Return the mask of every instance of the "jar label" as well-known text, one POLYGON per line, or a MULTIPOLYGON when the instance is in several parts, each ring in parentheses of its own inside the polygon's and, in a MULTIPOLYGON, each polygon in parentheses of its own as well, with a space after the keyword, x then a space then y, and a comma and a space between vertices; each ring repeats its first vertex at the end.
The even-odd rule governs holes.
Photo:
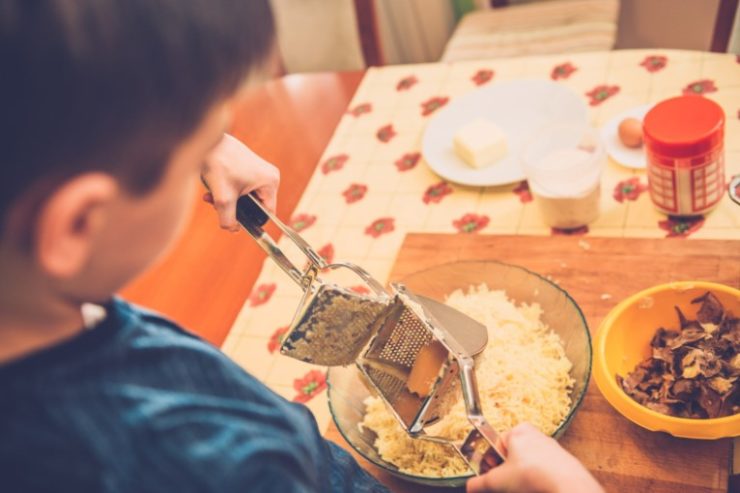
POLYGON ((676 159, 668 166, 649 155, 648 178, 651 198, 656 207, 667 214, 684 215, 698 215, 709 211, 721 200, 724 189, 724 154, 720 148, 703 156, 703 162, 698 162, 696 157, 689 159, 676 159))

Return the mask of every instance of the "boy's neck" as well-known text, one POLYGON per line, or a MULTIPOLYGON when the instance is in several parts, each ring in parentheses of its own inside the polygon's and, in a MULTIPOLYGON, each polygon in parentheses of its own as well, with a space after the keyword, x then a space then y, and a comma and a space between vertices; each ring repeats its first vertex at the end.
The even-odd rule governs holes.
POLYGON ((48 284, 40 280, 16 259, 3 250, 0 260, 0 278, 5 280, 0 287, 0 365, 21 359, 33 353, 55 345, 78 334, 84 330, 80 304, 63 298, 53 293, 48 284))
POLYGON ((7 306, 0 301, 0 366, 23 358, 41 350, 54 346, 84 331, 83 321, 80 310, 68 305, 47 306, 43 308, 37 304, 25 306, 7 306))

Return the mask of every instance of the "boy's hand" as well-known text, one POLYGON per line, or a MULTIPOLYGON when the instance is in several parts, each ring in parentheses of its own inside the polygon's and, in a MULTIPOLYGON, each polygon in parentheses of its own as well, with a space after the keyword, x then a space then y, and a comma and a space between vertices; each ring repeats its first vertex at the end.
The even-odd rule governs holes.
POLYGON ((238 224, 236 218, 236 203, 239 197, 255 190, 263 205, 274 212, 276 207, 277 191, 280 179, 280 174, 277 168, 260 157, 237 139, 230 135, 225 134, 223 139, 210 154, 203 166, 202 177, 207 184, 210 191, 204 194, 204 200, 213 204, 218 214, 221 228, 233 231, 238 231, 238 224))
POLYGON ((482 476, 477 476, 467 482, 467 493, 603 493, 603 489, 579 461, 562 448, 554 439, 546 436, 529 424, 522 424, 511 430, 505 438, 507 445, 508 454, 505 462, 482 476))

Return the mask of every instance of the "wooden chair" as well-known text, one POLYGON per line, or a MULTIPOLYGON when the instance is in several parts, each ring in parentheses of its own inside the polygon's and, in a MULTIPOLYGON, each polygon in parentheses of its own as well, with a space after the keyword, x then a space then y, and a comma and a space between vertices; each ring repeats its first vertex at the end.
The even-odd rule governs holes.
POLYGON ((613 48, 616 38, 619 0, 551 0, 510 6, 506 0, 495 0, 489 4, 494 8, 473 11, 463 17, 447 45, 441 61, 447 61, 541 54, 604 50, 613 48))

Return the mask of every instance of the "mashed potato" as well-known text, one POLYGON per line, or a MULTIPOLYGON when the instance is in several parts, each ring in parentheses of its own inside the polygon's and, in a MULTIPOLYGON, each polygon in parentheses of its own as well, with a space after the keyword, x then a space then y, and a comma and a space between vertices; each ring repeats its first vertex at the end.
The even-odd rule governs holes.
MULTIPOLYGON (((540 320, 542 310, 538 304, 516 306, 503 291, 491 291, 484 285, 473 287, 466 293, 458 289, 448 297, 446 304, 485 324, 488 330, 488 344, 478 362, 477 377, 484 414, 496 431, 503 432, 522 422, 529 422, 546 434, 552 434, 567 415, 571 405, 570 392, 574 383, 569 373, 572 365, 565 355, 562 340, 540 320)), ((456 476, 469 473, 468 467, 453 449, 439 444, 410 438, 387 409, 380 398, 370 397, 365 401, 366 413, 360 427, 372 430, 378 435, 374 445, 383 459, 396 465, 401 471, 412 474, 436 477, 456 476)), ((464 438, 471 426, 466 416, 463 401, 459 400, 449 414, 434 425, 434 433, 455 440, 464 438)))

